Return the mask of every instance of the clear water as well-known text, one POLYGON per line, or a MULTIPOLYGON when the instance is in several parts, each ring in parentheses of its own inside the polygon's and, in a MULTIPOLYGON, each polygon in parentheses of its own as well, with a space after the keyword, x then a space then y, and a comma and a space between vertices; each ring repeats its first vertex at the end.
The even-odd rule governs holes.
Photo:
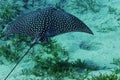
POLYGON ((119 37, 120 31, 120 0, 0 0, 0 80, 115 80, 120 80, 119 76, 120 72, 120 35, 119 37), (42 9, 49 6, 52 6, 62 10, 78 18, 82 21, 91 29, 94 34, 94 35, 89 34, 84 32, 70 32, 52 37, 50 41, 44 43, 40 42, 40 41, 29 50, 28 53, 21 61, 9 76, 5 79, 5 78, 26 52, 29 49, 30 45, 34 38, 29 36, 25 36, 20 34, 14 34, 12 35, 7 37, 3 34, 6 29, 11 25, 11 23, 18 19, 22 17, 28 13, 34 11, 38 9, 42 9), (94 75, 95 78, 93 78, 94 75), (108 75, 108 79, 107 78, 108 75))

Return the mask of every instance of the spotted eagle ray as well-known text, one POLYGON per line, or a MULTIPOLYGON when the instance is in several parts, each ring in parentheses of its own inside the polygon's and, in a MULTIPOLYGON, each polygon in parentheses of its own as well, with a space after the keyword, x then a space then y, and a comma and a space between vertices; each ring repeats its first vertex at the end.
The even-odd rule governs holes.
POLYGON ((19 17, 10 24, 10 28, 9 26, 4 33, 7 36, 11 34, 15 34, 16 33, 25 35, 34 37, 34 39, 30 47, 26 52, 20 59, 18 62, 6 77, 4 80, 8 80, 7 79, 9 76, 20 62, 29 51, 35 44, 36 43, 39 41, 44 42, 44 41, 48 41, 49 38, 56 36, 60 34, 71 32, 83 32, 91 34, 93 34, 93 32, 88 28, 86 24, 85 24, 79 19, 71 14, 68 13, 62 10, 52 7, 45 7, 47 8, 39 9, 35 11, 30 12, 20 17, 19 17))

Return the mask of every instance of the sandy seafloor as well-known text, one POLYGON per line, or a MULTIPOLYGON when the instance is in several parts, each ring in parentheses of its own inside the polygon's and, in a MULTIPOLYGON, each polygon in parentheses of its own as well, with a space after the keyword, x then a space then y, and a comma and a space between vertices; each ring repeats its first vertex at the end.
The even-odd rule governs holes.
MULTIPOLYGON (((113 58, 120 58, 120 22, 116 19, 120 17, 120 15, 116 15, 120 13, 120 0, 109 0, 111 2, 108 2, 108 0, 102 0, 101 0, 103 5, 105 5, 99 12, 95 13, 89 11, 81 15, 81 14, 79 15, 76 10, 69 8, 65 11, 72 12, 70 13, 78 17, 91 28, 92 31, 93 29, 94 35, 90 35, 85 33, 69 33, 61 35, 54 37, 60 44, 68 50, 70 54, 70 58, 71 60, 75 60, 79 59, 87 61, 97 65, 98 66, 102 67, 101 68, 105 67, 107 69, 102 70, 94 71, 89 74, 94 74, 96 75, 100 73, 98 72, 107 73, 109 74, 109 69, 114 69, 112 68, 117 67, 115 65, 111 64, 113 62, 113 58), (93 48, 89 50, 81 49, 79 47, 82 42, 83 41, 87 42, 89 43, 85 45, 87 46, 91 46, 93 48), (116 29, 114 31, 102 32, 99 31, 97 27, 102 27, 107 28, 112 27, 110 28, 116 29), (112 6, 111 7, 116 9, 116 13, 109 13, 108 10, 108 6, 112 6), (64 42, 63 40, 64 38, 64 42)), ((21 63, 15 70, 9 78, 8 80, 24 80, 28 77, 35 78, 35 76, 33 75, 29 76, 19 75, 21 73, 21 69, 25 66, 26 68, 26 65, 24 61, 21 62, 21 63), (16 77, 16 78, 13 77, 17 76, 16 77)), ((11 69, 13 66, 13 64, 6 63, 6 65, 0 65, 0 80, 2 80, 11 69)), ((33 65, 31 64, 29 63, 29 65, 33 65)), ((29 67, 28 65, 27 67, 29 67)), ((37 79, 39 80, 39 78, 37 79)))

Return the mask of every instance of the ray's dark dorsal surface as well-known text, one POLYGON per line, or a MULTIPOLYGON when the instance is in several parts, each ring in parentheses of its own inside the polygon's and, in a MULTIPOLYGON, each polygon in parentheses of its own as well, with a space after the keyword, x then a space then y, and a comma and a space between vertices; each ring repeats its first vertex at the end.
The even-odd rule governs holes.
POLYGON ((69 32, 83 32, 91 34, 93 34, 93 32, 80 20, 76 17, 68 13, 61 10, 57 9, 53 7, 48 7, 46 8, 37 10, 26 14, 18 18, 10 24, 10 28, 9 26, 6 31, 3 33, 7 36, 11 34, 15 34, 16 33, 25 35, 34 37, 34 39, 32 43, 29 48, 24 54, 18 61, 14 67, 12 69, 7 75, 4 80, 7 80, 10 75, 14 70, 20 62, 25 56, 26 55, 27 55, 29 51, 39 40, 43 42, 47 42, 50 37, 53 37, 57 35, 69 32))
POLYGON ((93 34, 93 32, 80 20, 76 17, 68 13, 61 10, 57 9, 53 7, 48 7, 43 9, 39 10, 41 9, 25 14, 25 15, 20 17, 11 23, 10 27, 5 31, 5 35, 13 34, 16 33, 23 34, 28 36, 32 36, 34 37, 36 42, 40 39, 42 41, 46 40, 50 37, 51 37, 61 34, 69 32, 83 32, 91 34, 93 34))

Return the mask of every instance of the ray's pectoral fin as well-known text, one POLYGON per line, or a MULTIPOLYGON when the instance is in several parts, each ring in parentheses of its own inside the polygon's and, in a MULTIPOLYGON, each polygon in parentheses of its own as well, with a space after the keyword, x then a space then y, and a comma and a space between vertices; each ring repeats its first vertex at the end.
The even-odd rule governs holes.
POLYGON ((81 23, 81 31, 87 33, 94 35, 93 31, 85 24, 83 23, 81 23))

